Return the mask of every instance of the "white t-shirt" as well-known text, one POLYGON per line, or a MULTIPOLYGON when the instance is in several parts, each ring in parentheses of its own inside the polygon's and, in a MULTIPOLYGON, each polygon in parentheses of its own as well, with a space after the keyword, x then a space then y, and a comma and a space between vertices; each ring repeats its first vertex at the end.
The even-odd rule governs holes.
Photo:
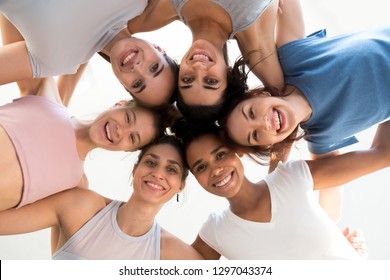
POLYGON ((87 62, 93 55, 104 47, 123 29, 127 27, 127 22, 131 19, 142 13, 147 5, 148 0, 117 0, 113 1, 101 0, 67 0, 63 1, 33 0, 0 0, 0 10, 17 28, 23 36, 26 42, 33 71, 33 77, 44 77, 75 73, 80 64, 87 62))
POLYGON ((274 172, 270 174, 264 179, 270 190, 272 213, 271 222, 261 223, 244 220, 233 213, 228 208, 219 214, 215 213, 211 214, 199 233, 201 239, 223 256, 229 259, 355 259, 361 258, 344 236, 341 231, 328 216, 320 206, 313 191, 313 182, 309 168, 305 160, 291 161, 284 164, 280 163, 274 172))

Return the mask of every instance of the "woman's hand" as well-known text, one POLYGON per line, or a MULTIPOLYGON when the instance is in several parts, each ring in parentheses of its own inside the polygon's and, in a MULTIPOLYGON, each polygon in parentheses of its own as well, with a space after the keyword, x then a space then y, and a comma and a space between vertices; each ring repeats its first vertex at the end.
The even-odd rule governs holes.
POLYGON ((351 244, 354 249, 365 259, 369 258, 368 257, 368 254, 367 249, 366 240, 361 230, 352 230, 348 227, 346 227, 343 232, 344 235, 351 244))

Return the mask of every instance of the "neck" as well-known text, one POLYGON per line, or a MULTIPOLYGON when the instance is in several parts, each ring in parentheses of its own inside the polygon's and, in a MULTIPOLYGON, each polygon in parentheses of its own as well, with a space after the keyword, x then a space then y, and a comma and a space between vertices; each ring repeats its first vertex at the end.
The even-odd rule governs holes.
POLYGON ((152 226, 154 222, 155 218, 161 207, 154 205, 150 204, 148 205, 144 202, 142 202, 136 198, 134 194, 130 198, 128 202, 124 203, 118 210, 117 219, 118 225, 122 231, 131 236, 141 236, 148 232, 152 226))
POLYGON ((286 96, 285 99, 289 101, 294 107, 296 111, 297 117, 299 121, 299 123, 307 121, 310 117, 312 113, 312 109, 309 102, 308 101, 302 92, 297 88, 290 85, 287 85, 285 91, 288 92, 292 92, 291 94, 286 96))
POLYGON ((124 29, 122 29, 107 45, 100 51, 103 53, 109 56, 112 48, 115 43, 120 40, 131 37, 131 35, 127 28, 124 29))
POLYGON ((75 132, 76 141, 76 145, 79 156, 82 160, 84 160, 89 152, 96 147, 91 140, 89 135, 89 131, 90 125, 92 122, 85 121, 83 122, 74 118, 72 118, 72 124, 74 128, 75 132))
POLYGON ((233 197, 228 199, 230 206, 231 211, 238 216, 244 219, 257 222, 269 222, 271 218, 271 202, 268 188, 264 180, 258 183, 254 183, 250 182, 246 177, 243 183, 238 194, 233 197))
POLYGON ((228 39, 229 34, 225 32, 222 28, 218 23, 206 20, 200 20, 195 20, 187 25, 192 33, 192 41, 194 42, 200 39, 203 39, 208 41, 212 44, 218 49, 222 49, 224 44, 228 39))

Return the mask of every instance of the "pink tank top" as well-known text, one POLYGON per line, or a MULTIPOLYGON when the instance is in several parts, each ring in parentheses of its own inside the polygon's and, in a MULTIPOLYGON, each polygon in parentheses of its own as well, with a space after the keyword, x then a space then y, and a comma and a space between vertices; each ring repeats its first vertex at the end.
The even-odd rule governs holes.
POLYGON ((14 145, 23 174, 23 192, 21 200, 18 207, 28 204, 47 196, 76 186, 80 180, 84 172, 83 167, 84 162, 79 158, 76 146, 75 132, 71 122, 69 113, 65 107, 44 97, 38 96, 28 96, 16 99, 11 103, 4 105, 0 107, 0 125, 4 128, 14 145))

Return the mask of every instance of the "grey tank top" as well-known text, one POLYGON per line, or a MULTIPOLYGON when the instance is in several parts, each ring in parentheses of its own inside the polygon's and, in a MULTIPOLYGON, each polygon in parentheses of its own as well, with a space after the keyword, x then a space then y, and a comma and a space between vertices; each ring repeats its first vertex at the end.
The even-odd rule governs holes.
MULTIPOLYGON (((209 1, 217 4, 223 8, 230 16, 232 24, 232 32, 229 37, 229 39, 233 39, 236 33, 244 30, 257 20, 264 11, 269 5, 273 1, 271 0, 211 0, 209 1)), ((181 14, 181 10, 186 3, 192 0, 171 0, 174 7, 182 22, 185 22, 181 14)))
POLYGON ((52 260, 79 260, 83 259, 90 260, 160 260, 160 249, 161 231, 160 227, 156 221, 148 232, 141 236, 133 237, 122 232, 117 223, 117 213, 120 206, 123 202, 119 201, 113 201, 100 211, 81 228, 57 251, 52 256, 52 260))

